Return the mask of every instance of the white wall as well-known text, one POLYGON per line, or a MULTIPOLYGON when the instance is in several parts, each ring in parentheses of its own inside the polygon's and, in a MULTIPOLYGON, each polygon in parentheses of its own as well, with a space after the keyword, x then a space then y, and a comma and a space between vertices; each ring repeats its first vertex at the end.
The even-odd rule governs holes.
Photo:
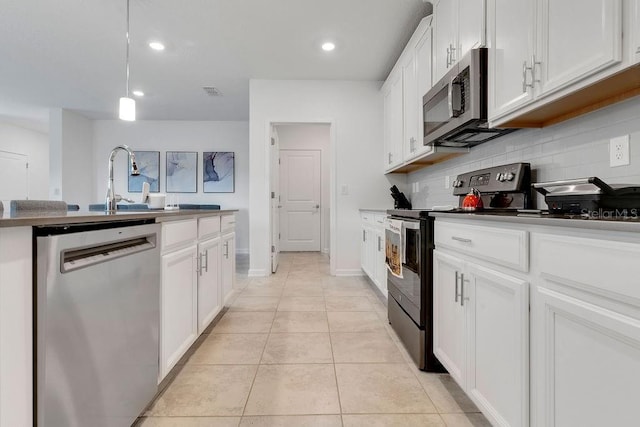
POLYGON ((80 115, 67 110, 57 108, 50 111, 50 143, 51 149, 49 162, 51 175, 49 195, 49 199, 63 200, 71 204, 77 204, 84 206, 91 202, 95 175, 92 165, 93 152, 92 137, 92 121, 80 115))
POLYGON ((331 254, 335 264, 337 274, 360 274, 360 225, 359 208, 392 208, 392 201, 388 190, 391 185, 406 181, 406 177, 386 177, 383 172, 383 106, 379 89, 382 82, 322 81, 293 81, 251 80, 250 86, 250 275, 269 275, 270 251, 270 229, 268 157, 269 135, 269 123, 298 123, 331 122, 335 125, 332 131, 335 136, 335 156, 333 168, 335 172, 337 190, 348 185, 348 195, 338 193, 334 211, 336 222, 331 238, 335 240, 335 253, 331 254))
POLYGON ((6 123, 0 121, 0 150, 24 155, 28 156, 29 168, 28 176, 29 182, 29 198, 45 200, 48 199, 49 189, 49 142, 47 134, 6 123))
MULTIPOLYGON (((197 193, 178 193, 179 203, 198 203, 219 204, 222 209, 237 209, 236 239, 237 251, 247 253, 249 245, 248 208, 249 204, 249 126, 247 122, 163 121, 147 121, 125 122, 117 120, 96 120, 93 127, 94 158, 93 156, 94 174, 97 178, 93 192, 93 202, 104 202, 108 177, 108 160, 111 149, 120 144, 129 145, 133 150, 146 151, 160 151, 160 192, 166 193, 166 160, 165 151, 198 151, 198 162, 197 193), (202 193, 202 155, 203 151, 235 151, 235 193, 202 193)), ((124 153, 118 153, 114 164, 115 190, 117 194, 140 201, 141 193, 128 193, 127 160, 124 153)))
POLYGON ((321 153, 321 198, 320 202, 321 208, 321 250, 325 253, 329 251, 329 212, 330 214, 329 191, 330 155, 329 151, 330 135, 330 126, 326 124, 284 124, 276 126, 278 136, 279 146, 281 150, 319 150, 321 153))
MULTIPOLYGON (((419 192, 411 194, 413 208, 425 208, 437 205, 457 204, 457 200, 452 194, 452 190, 444 188, 445 176, 450 176, 452 181, 457 174, 488 167, 517 162, 530 162, 534 175, 534 180, 539 182, 596 176, 610 183, 629 183, 640 185, 640 95, 626 101, 547 128, 521 130, 473 148, 471 152, 452 160, 416 171, 408 176, 408 184, 419 183, 419 192), (622 135, 630 135, 631 159, 630 165, 610 168, 609 163, 609 139, 622 135)), ((536 193, 536 200, 538 208, 546 209, 544 198, 536 193)))

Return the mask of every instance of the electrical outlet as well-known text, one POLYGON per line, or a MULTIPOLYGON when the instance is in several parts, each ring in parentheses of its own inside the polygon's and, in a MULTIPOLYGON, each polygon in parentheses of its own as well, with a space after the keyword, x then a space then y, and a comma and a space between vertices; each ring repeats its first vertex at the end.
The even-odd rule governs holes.
POLYGON ((343 195, 345 196, 349 194, 349 190, 348 185, 343 184, 341 187, 341 195, 343 195))
POLYGON ((609 143, 610 151, 610 167, 614 167, 628 165, 630 164, 630 156, 629 135, 619 136, 621 137, 612 138, 609 143))
POLYGON ((445 177, 445 189, 449 189, 451 184, 450 180, 450 176, 448 175, 446 176, 445 177))

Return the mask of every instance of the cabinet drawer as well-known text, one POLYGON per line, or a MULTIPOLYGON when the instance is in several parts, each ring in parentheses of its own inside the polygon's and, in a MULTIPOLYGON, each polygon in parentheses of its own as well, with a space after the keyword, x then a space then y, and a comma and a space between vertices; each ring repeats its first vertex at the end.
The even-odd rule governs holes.
POLYGON ((235 227, 235 217, 232 213, 232 215, 225 215, 221 217, 221 227, 222 231, 229 231, 234 229, 235 227))
POLYGON ((361 212, 361 218, 362 222, 372 224, 374 223, 374 214, 370 212, 361 212))
POLYGON ((379 214, 375 214, 377 215, 374 215, 374 225, 379 228, 383 229, 385 225, 385 223, 386 215, 379 214))
POLYGON ((187 220, 162 222, 162 251, 166 251, 166 250, 180 247, 195 241, 198 236, 198 227, 196 218, 187 220))
POLYGON ((522 230, 510 229, 458 222, 445 222, 436 219, 435 226, 435 246, 439 249, 447 248, 459 253, 463 253, 520 271, 527 272, 529 268, 529 246, 528 231, 522 230))
POLYGON ((599 239, 545 234, 535 234, 534 245, 536 268, 540 270, 542 275, 555 281, 567 284, 578 284, 582 288, 618 300, 640 306, 640 288, 637 281, 640 276, 640 244, 636 243, 599 239))
POLYGON ((219 233, 221 229, 221 221, 219 215, 214 216, 199 218, 198 223, 198 239, 201 240, 211 237, 213 237, 219 233))

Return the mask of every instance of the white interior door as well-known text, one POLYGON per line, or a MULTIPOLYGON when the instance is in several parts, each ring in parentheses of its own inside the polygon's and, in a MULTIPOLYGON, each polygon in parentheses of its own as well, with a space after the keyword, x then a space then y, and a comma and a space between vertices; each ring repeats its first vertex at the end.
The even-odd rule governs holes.
POLYGON ((279 182, 280 178, 279 147, 277 135, 272 130, 271 145, 271 171, 270 182, 271 222, 271 228, 272 232, 271 239, 271 253, 272 257, 271 268, 272 273, 276 272, 278 267, 280 246, 280 190, 279 182))
POLYGON ((0 151, 0 200, 19 200, 28 199, 29 188, 28 183, 28 157, 22 154, 0 151))
POLYGON ((321 217, 320 213, 321 189, 321 150, 280 150, 280 195, 281 199, 280 226, 281 237, 280 242, 280 251, 321 251, 321 217))

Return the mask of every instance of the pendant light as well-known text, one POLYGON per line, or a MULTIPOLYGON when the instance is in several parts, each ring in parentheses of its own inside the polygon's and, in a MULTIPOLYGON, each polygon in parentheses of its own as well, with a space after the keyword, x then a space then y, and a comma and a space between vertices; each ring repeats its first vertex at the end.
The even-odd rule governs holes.
POLYGON ((129 23, 129 15, 130 5, 129 7, 130 0, 127 0, 126 23, 126 39, 127 43, 126 48, 126 97, 121 97, 119 101, 119 119, 127 121, 135 121, 136 117, 135 100, 129 96, 129 52, 130 46, 129 23))

